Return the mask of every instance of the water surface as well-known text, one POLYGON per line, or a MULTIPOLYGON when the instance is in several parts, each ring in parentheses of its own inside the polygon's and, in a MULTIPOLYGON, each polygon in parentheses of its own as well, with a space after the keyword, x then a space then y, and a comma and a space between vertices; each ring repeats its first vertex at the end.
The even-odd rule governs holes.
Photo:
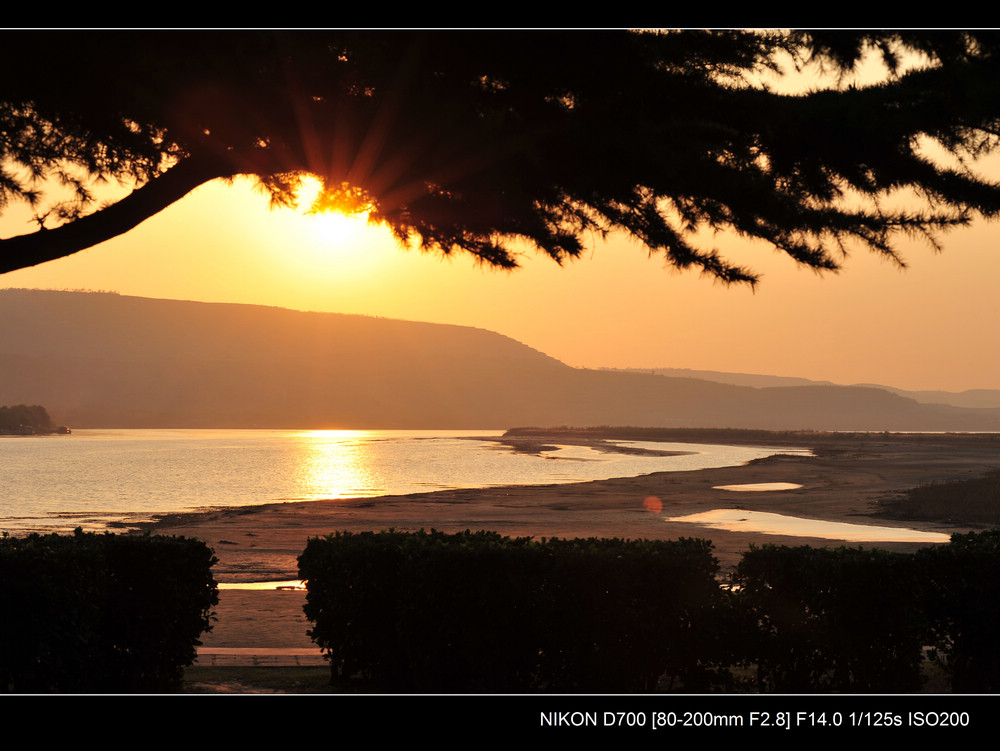
POLYGON ((784 482, 765 482, 761 483, 753 483, 718 486, 714 486, 714 489, 741 492, 755 492, 776 491, 798 489, 804 487, 800 484, 784 482))
POLYGON ((503 431, 341 431, 203 430, 79 430, 68 436, 3 437, 0 443, 0 530, 68 531, 79 525, 86 529, 104 529, 108 523, 128 523, 168 513, 279 502, 346 499, 462 488, 565 483, 742 464, 777 452, 809 454, 801 449, 617 441, 587 445, 560 445, 535 453, 519 451, 498 441, 503 431))

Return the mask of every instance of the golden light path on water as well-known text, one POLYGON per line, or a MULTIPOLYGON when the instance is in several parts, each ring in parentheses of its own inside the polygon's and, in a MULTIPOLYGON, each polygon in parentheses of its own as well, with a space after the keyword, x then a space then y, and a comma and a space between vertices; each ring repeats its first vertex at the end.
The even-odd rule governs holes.
POLYGON ((333 430, 318 430, 302 433, 299 445, 300 456, 297 481, 306 489, 306 494, 322 494, 332 488, 348 489, 372 487, 375 471, 369 464, 372 455, 362 450, 360 441, 371 436, 371 431, 333 430))

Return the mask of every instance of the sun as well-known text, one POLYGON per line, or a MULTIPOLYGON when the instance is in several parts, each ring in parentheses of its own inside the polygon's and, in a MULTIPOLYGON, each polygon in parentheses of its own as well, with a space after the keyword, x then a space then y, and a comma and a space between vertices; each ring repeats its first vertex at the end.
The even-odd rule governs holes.
POLYGON ((301 269, 303 273, 316 274, 358 275, 371 273, 378 262, 372 251, 372 246, 384 244, 383 231, 369 222, 367 212, 347 214, 336 211, 314 211, 313 206, 320 187, 319 181, 312 178, 306 178, 297 193, 297 208, 280 210, 279 221, 269 234, 281 238, 277 243, 287 264, 301 269))
POLYGON ((345 213, 337 211, 319 211, 314 208, 322 186, 321 182, 313 177, 305 177, 297 192, 296 199, 299 209, 303 214, 302 219, 311 234, 320 242, 335 247, 358 242, 369 225, 367 212, 345 213))
POLYGON ((356 245, 362 242, 369 227, 366 214, 348 215, 336 212, 309 213, 302 218, 320 246, 326 246, 332 250, 356 245))

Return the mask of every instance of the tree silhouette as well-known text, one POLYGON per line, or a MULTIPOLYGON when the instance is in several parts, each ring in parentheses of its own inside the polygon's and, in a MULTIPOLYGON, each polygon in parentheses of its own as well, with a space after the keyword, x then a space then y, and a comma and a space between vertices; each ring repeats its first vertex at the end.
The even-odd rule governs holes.
POLYGON ((589 236, 623 230, 678 268, 695 267, 727 282, 755 282, 755 276, 704 245, 701 230, 721 230, 764 241, 814 269, 836 269, 845 251, 856 244, 901 263, 893 242, 900 233, 921 234, 936 244, 938 231, 1000 211, 1000 187, 964 165, 996 148, 1000 113, 999 36, 991 33, 793 32, 268 32, 15 32, 1 36, 8 58, 45 60, 0 81, 0 211, 13 200, 30 203, 38 229, 0 241, 0 273, 66 256, 124 233, 209 180, 254 175, 276 205, 293 205, 303 178, 313 175, 323 183, 314 210, 368 211, 371 221, 386 223, 402 242, 438 252, 468 251, 488 265, 517 266, 516 242, 523 239, 559 262, 580 255, 589 236), (882 56, 892 72, 881 84, 863 87, 835 86, 788 96, 755 83, 756 75, 786 60, 819 60, 835 73, 848 72, 870 49, 882 56), (97 205, 96 187, 116 180, 132 190, 108 206, 97 205), (899 63, 909 54, 924 55, 925 66, 903 73, 899 63), (939 144, 954 157, 951 164, 928 156, 927 143, 939 144))

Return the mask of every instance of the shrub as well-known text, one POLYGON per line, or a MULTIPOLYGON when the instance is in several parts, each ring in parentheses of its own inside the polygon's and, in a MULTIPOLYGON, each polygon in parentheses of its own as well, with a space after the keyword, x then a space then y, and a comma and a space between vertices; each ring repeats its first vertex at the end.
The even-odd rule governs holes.
POLYGON ((306 616, 315 623, 309 634, 328 654, 334 681, 359 675, 385 690, 437 692, 474 691, 649 691, 666 671, 690 681, 706 675, 698 647, 704 619, 720 590, 714 578, 718 566, 707 541, 544 540, 514 539, 483 531, 447 535, 433 530, 429 533, 339 533, 311 540, 299 560, 301 577, 307 581, 306 616))
POLYGON ((210 614, 219 597, 210 570, 216 559, 203 542, 187 538, 85 534, 78 529, 72 536, 34 534, 24 538, 0 537, 0 593, 5 611, 0 628, 0 688, 15 692, 147 692, 175 690, 180 684, 183 668, 193 661, 199 636, 211 628, 210 614))
POLYGON ((928 630, 921 606, 920 585, 912 555, 857 548, 822 549, 766 546, 745 552, 734 577, 740 606, 756 625, 743 649, 748 662, 757 664, 758 690, 784 692, 906 692, 920 690, 921 667, 928 630))
POLYGON ((1000 646, 997 641, 997 632, 1000 625, 1000 530, 953 535, 950 544, 919 550, 917 557, 925 583, 925 607, 931 624, 933 645, 941 656, 952 681, 952 690, 958 693, 1000 692, 1000 646))

